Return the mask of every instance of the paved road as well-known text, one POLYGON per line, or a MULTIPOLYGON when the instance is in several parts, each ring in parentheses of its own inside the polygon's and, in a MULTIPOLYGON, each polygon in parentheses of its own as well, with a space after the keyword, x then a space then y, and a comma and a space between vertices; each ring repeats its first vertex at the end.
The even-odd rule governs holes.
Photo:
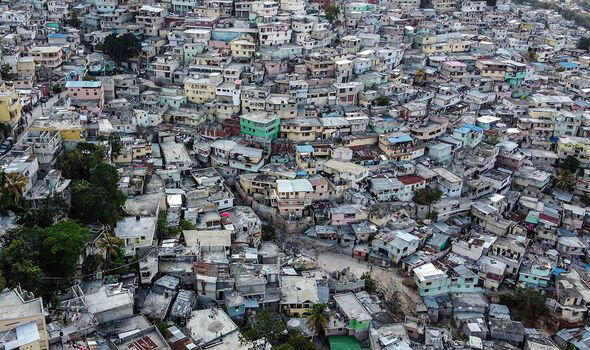
MULTIPOLYGON (((66 96, 66 92, 64 92, 55 95, 51 98, 44 104, 39 103, 36 107, 34 107, 31 113, 27 112, 23 112, 23 118, 25 118, 26 125, 24 127, 22 132, 18 135, 16 135, 16 139, 15 144, 19 142, 21 138, 25 135, 33 122, 37 119, 43 116, 43 111, 49 109, 58 102, 60 98, 66 96)), ((0 159, 6 158, 6 155, 1 155, 0 159)))

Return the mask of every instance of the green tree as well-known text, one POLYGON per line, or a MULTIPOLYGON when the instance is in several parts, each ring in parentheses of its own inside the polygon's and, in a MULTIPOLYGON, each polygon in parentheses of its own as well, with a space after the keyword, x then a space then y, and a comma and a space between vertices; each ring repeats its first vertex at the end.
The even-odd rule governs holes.
POLYGON ((100 249, 105 255, 105 265, 110 268, 111 264, 112 258, 117 256, 119 254, 120 250, 123 246, 123 240, 115 235, 107 234, 103 234, 99 240, 97 241, 97 245, 100 249))
POLYGON ((179 226, 181 230, 194 230, 196 226, 189 221, 185 219, 181 219, 180 222, 179 226))
POLYGON ((560 174, 555 178, 555 186, 562 189, 569 190, 573 189, 573 187, 575 183, 575 175, 568 170, 566 169, 562 170, 560 174))
MULTIPOLYGON (((19 236, 11 239, 3 248, 0 252, 0 269, 5 279, 6 284, 9 288, 20 284, 25 289, 31 292, 35 293, 39 292, 42 283, 43 273, 39 267, 34 261, 35 255, 27 241, 19 236)), ((16 235, 13 231, 12 236, 16 235)))
POLYGON ((287 341, 287 344, 291 345, 295 350, 317 350, 317 349, 314 345, 309 339, 305 337, 298 331, 292 331, 289 333, 289 337, 287 341))
POLYGON ((51 195, 46 199, 37 203, 38 207, 36 208, 26 208, 18 215, 17 222, 20 225, 28 227, 40 226, 41 227, 49 227, 55 222, 66 217, 69 210, 69 204, 59 192, 51 195))
POLYGON ((275 345, 279 345, 284 335, 285 329, 285 323, 279 315, 271 309, 266 308, 256 314, 253 319, 249 320, 242 334, 241 343, 245 344, 249 342, 253 342, 262 341, 265 349, 268 344, 275 345))
POLYGON ((377 281, 375 281, 372 277, 369 272, 364 272, 361 277, 365 282, 365 290, 370 294, 374 294, 378 292, 379 287, 377 281))
POLYGON ((312 308, 311 312, 306 321, 309 328, 313 331, 316 336, 320 336, 327 325, 329 321, 329 316, 326 304, 315 304, 312 308))
POLYGON ((178 237, 185 230, 194 230, 195 226, 189 221, 185 219, 181 219, 178 226, 174 227, 170 227, 168 224, 166 214, 165 212, 160 212, 158 218, 156 226, 156 234, 159 239, 164 239, 172 237, 178 237))
POLYGON ((12 271, 12 277, 8 284, 13 287, 19 285, 26 290, 35 294, 44 293, 42 288, 44 275, 42 269, 30 260, 28 259, 24 259, 14 263, 11 267, 12 271))
POLYGON ((580 200, 583 205, 587 207, 590 206, 590 197, 585 193, 584 193, 580 196, 580 200))
POLYGON ((0 269, 0 291, 4 290, 4 289, 6 286, 6 280, 4 279, 2 271, 0 269))
POLYGON ((83 262, 82 267, 82 274, 85 275, 90 275, 96 273, 102 265, 103 264, 103 260, 101 255, 97 254, 93 254, 86 257, 83 262))
POLYGON ((332 5, 330 5, 325 8, 325 15, 326 19, 332 23, 337 19, 339 14, 340 14, 340 9, 338 6, 332 5))
POLYGON ((297 350, 290 344, 286 343, 276 346, 272 346, 271 350, 297 350))
POLYGON ((122 246, 115 249, 115 254, 111 257, 111 261, 109 265, 106 265, 106 269, 109 270, 107 274, 111 275, 115 274, 119 275, 123 275, 128 273, 132 270, 132 266, 137 265, 137 259, 135 258, 132 259, 131 263, 128 264, 125 258, 125 253, 122 246))
POLYGON ((52 89, 53 93, 57 94, 61 93, 64 89, 64 88, 63 84, 59 83, 55 83, 54 85, 53 83, 52 89))
POLYGON ((60 157, 57 167, 63 171, 65 177, 74 180, 71 186, 72 197, 70 215, 75 218, 88 223, 100 223, 114 225, 118 219, 126 197, 118 187, 119 176, 114 166, 104 162, 105 151, 103 147, 87 143, 79 143, 75 149, 60 157))
POLYGON ((0 270, 3 274, 9 287, 13 287, 19 284, 27 290, 36 293, 40 293, 46 296, 68 285, 76 270, 78 260, 84 249, 85 244, 88 238, 88 230, 72 220, 66 219, 57 222, 51 226, 43 228, 37 227, 19 227, 7 233, 3 238, 4 247, 0 253, 0 270))
POLYGON ((427 215, 427 219, 431 220, 432 222, 436 222, 438 221, 438 217, 439 215, 437 211, 432 211, 427 215))
POLYGON ((272 241, 276 240, 276 233, 274 227, 271 225, 263 225, 262 228, 262 237, 261 237, 263 241, 272 241))
POLYGON ((14 78, 14 76, 12 72, 12 68, 9 64, 5 64, 1 66, 0 69, 1 76, 3 80, 13 80, 14 78))
POLYGON ((111 150, 111 161, 115 158, 120 157, 118 156, 122 155, 123 147, 120 136, 112 134, 109 137, 109 142, 111 150))
POLYGON ((156 326, 161 334, 166 338, 168 338, 170 334, 170 333, 168 330, 169 326, 164 322, 158 322, 156 325, 156 326))
POLYGON ((390 98, 386 96, 379 96, 376 100, 376 105, 379 106, 385 106, 389 105, 390 101, 390 98))
POLYGON ((414 195, 413 200, 416 203, 422 205, 429 205, 439 200, 443 193, 439 189, 427 187, 426 188, 417 190, 414 195))
POLYGON ((545 303, 546 299, 544 294, 531 288, 525 288, 517 287, 512 290, 512 294, 500 294, 500 302, 508 306, 512 310, 513 310, 518 318, 523 321, 533 321, 548 314, 548 309, 545 303))
POLYGON ((79 20, 79 16, 78 11, 75 10, 71 12, 69 17, 65 22, 65 24, 75 28, 79 28, 81 25, 82 24, 80 18, 79 20))
POLYGON ((527 61, 532 62, 537 62, 538 60, 539 54, 536 52, 529 51, 526 55, 525 58, 527 61))
POLYGON ((107 188, 96 185, 88 181, 82 180, 78 180, 73 183, 72 188, 72 202, 70 214, 73 217, 87 223, 100 223, 114 226, 120 217, 121 209, 125 202, 126 198, 125 194, 117 188, 107 188))
POLYGON ((167 238, 171 236, 170 231, 170 229, 167 222, 166 213, 164 212, 160 212, 158 216, 158 219, 156 225, 156 237, 161 240, 167 238))
POLYGON ((5 140, 6 138, 11 136, 13 135, 13 131, 12 127, 8 124, 4 123, 0 123, 0 138, 1 140, 5 140))
POLYGON ((420 7, 421 9, 425 9, 432 8, 432 5, 430 0, 421 0, 420 3, 420 7))
POLYGON ((22 193, 28 182, 28 178, 21 174, 0 172, 0 213, 5 214, 10 210, 21 212, 22 210, 22 193))
POLYGON ((426 70, 422 68, 421 68, 419 69, 418 69, 415 76, 414 77, 413 81, 414 85, 420 85, 424 83, 426 76, 426 70))
POLYGON ((42 239, 43 239, 40 261, 46 273, 52 276, 67 278, 73 276, 76 271, 76 266, 79 258, 88 239, 89 232, 87 228, 83 227, 71 219, 64 219, 47 228, 40 230, 42 239))
POLYGON ((566 170, 567 170, 572 173, 576 173, 580 167, 580 162, 575 156, 569 155, 566 159, 559 163, 559 168, 566 170))
POLYGON ((95 77, 86 75, 87 76, 85 76, 81 79, 84 81, 95 81, 99 80, 95 77))
POLYGON ((588 37, 583 37, 578 41, 577 46, 578 49, 587 50, 589 50, 590 48, 590 36, 586 36, 588 37))
POLYGON ((95 167, 99 164, 104 161, 105 153, 104 148, 93 144, 82 142, 77 145, 76 148, 63 155, 58 159, 57 168, 62 170, 64 177, 73 180, 87 180, 91 177, 95 167))
POLYGON ((138 56, 141 52, 141 44, 135 35, 131 33, 118 35, 111 34, 105 38, 102 47, 103 52, 116 62, 125 62, 138 56))

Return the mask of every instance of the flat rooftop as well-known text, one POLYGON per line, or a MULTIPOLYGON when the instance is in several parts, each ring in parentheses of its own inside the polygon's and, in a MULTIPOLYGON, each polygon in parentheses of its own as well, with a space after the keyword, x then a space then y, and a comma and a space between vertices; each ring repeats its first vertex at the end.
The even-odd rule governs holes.
POLYGON ((115 235, 120 238, 133 238, 141 236, 149 236, 153 235, 155 231, 156 221, 156 217, 128 217, 121 219, 117 224, 115 228, 115 235))
POLYGON ((192 338, 198 343, 205 344, 219 337, 224 337, 230 334, 238 331, 238 328, 228 315, 221 309, 214 308, 214 309, 197 310, 193 311, 189 320, 187 323, 186 328, 192 338))
POLYGON ((355 320, 359 322, 370 321, 372 320, 372 318, 353 293, 346 293, 344 294, 338 294, 333 296, 334 300, 342 312, 344 313, 348 320, 355 320))

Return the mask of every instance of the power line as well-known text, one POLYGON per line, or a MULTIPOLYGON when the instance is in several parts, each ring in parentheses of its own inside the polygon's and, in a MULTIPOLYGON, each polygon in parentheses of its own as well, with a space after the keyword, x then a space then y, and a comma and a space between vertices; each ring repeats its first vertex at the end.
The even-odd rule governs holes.
POLYGON ((137 260, 137 261, 122 265, 118 267, 109 269, 102 270, 91 274, 81 275, 75 276, 70 278, 58 277, 49 276, 45 276, 41 279, 54 280, 68 280, 72 278, 77 279, 94 276, 99 272, 103 274, 106 272, 108 272, 121 269, 121 268, 130 266, 143 260, 147 258, 150 254, 153 251, 158 248, 152 248, 152 250, 146 254, 143 258, 137 260))

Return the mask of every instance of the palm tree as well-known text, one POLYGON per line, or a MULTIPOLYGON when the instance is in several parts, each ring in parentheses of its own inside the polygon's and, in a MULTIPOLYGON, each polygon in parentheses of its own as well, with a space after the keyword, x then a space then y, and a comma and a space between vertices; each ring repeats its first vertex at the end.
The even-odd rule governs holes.
POLYGON ((418 85, 423 83, 424 80, 426 76, 426 71, 422 68, 420 68, 416 73, 416 74, 414 78, 414 84, 418 85))
POLYGON ((12 195, 15 201, 19 201, 22 195, 22 191, 26 186, 29 178, 24 175, 15 173, 2 173, 1 178, 2 190, 12 195))
POLYGON ((555 186, 562 189, 571 190, 573 187, 576 179, 575 178, 574 174, 573 174, 568 170, 564 170, 562 171, 561 171, 560 175, 555 178, 555 186))
POLYGON ((326 304, 314 304, 310 314, 307 318, 307 324, 314 333, 315 333, 318 337, 327 325, 329 321, 329 316, 326 304))
POLYGON ((101 238, 97 241, 97 245, 105 255, 105 268, 109 267, 112 257, 118 253, 123 244, 123 240, 116 236, 106 233, 101 236, 101 238))
POLYGON ((21 201, 22 193, 28 181, 27 177, 21 174, 10 173, 6 173, 2 172, 0 175, 0 212, 5 213, 10 209, 18 208, 21 201))

